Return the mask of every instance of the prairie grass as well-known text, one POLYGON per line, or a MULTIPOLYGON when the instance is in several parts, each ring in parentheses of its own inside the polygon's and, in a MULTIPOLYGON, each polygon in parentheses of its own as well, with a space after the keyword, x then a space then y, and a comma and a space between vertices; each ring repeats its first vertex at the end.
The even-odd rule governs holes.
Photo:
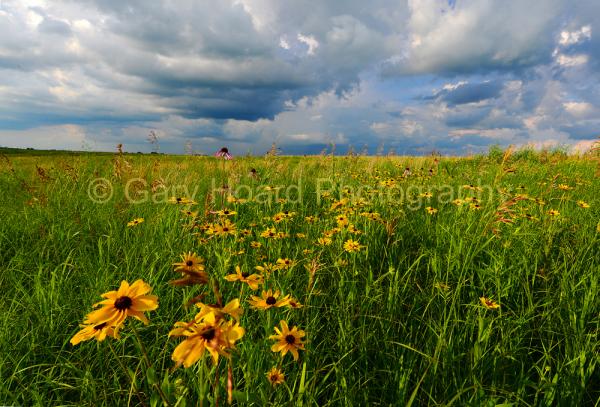
POLYGON ((247 330, 232 355, 233 402, 242 405, 577 405, 598 406, 600 397, 600 294, 600 187, 593 158, 545 153, 458 158, 408 157, 240 157, 228 162, 211 157, 118 155, 9 155, 0 160, 0 405, 162 405, 157 388, 161 389, 172 406, 227 404, 227 360, 223 357, 216 367, 207 356, 190 368, 175 368, 171 356, 179 340, 166 336, 176 321, 189 320, 196 312, 185 303, 203 292, 206 304, 216 301, 210 287, 177 288, 167 283, 175 277, 172 264, 190 250, 204 258, 210 279, 217 281, 224 300, 239 298, 245 311, 239 323, 247 330), (159 309, 148 314, 150 325, 128 320, 119 340, 87 341, 73 347, 69 342, 100 294, 141 278, 148 283, 159 298, 159 309), (288 257, 297 264, 265 276, 265 286, 293 295, 304 307, 261 310, 249 308, 250 287, 223 279, 237 267, 252 273, 258 266, 288 257), (306 331, 306 348, 297 360, 271 351, 273 329, 282 319, 306 331), (216 222, 223 206, 238 213, 228 218, 236 225, 236 235, 223 237, 207 234, 201 226, 216 222), (273 388, 265 375, 276 365, 285 373, 285 383, 273 388), (146 367, 132 326, 138 331, 153 367, 146 367), (166 202, 172 195, 196 200, 194 205, 177 205, 166 202), (104 202, 110 188, 89 189, 99 177, 111 184, 112 196, 104 202), (286 235, 276 240, 259 236, 269 226, 286 235), (273 217, 283 211, 296 212, 291 218, 276 223, 273 217), (343 250, 348 239, 361 245, 356 253, 343 250), (480 296, 498 302, 499 309, 487 309, 480 296), (330 231, 331 245, 319 245, 317 241, 330 231), (243 203, 227 202, 228 194, 249 200, 243 203), (335 220, 342 213, 355 230, 335 220), (195 220, 181 212, 185 209, 199 212, 195 220), (137 217, 145 220, 133 228, 126 225, 137 217), (477 201, 451 202, 475 196, 477 201), (283 187, 269 192, 264 186, 283 187), (430 215, 424 208, 438 209, 430 215))

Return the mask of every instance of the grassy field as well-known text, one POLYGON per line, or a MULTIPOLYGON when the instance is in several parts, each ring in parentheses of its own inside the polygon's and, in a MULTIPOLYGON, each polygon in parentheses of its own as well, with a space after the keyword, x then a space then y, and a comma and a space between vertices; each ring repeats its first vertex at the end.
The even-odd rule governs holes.
MULTIPOLYGON (((237 157, 230 161, 209 157, 108 154, 1 154, 0 160, 0 405, 76 405, 80 406, 169 405, 239 405, 520 405, 599 406, 600 393, 600 294, 600 187, 597 156, 571 157, 559 152, 495 151, 470 158, 419 157, 237 157), (159 307, 146 313, 149 325, 128 317, 120 330, 120 337, 70 343, 102 294, 139 279, 150 285, 159 307), (225 324, 195 336, 208 340, 235 322, 218 307, 239 299, 243 336, 206 350, 221 351, 216 366, 208 352, 185 368, 173 360, 174 350, 185 339, 168 335, 178 321, 192 321, 200 310, 193 302, 215 305, 209 314, 225 324), (168 283, 185 275, 174 266, 189 251, 204 259, 195 274, 209 278, 204 284, 185 286, 168 283), (306 333, 286 343, 299 352, 298 358, 271 350, 281 319, 306 333), (281 291, 277 305, 264 310, 248 302, 268 289, 281 291), (242 279, 255 272, 259 287, 225 279, 238 265, 242 279), (274 367, 286 376, 281 384, 272 384, 266 375, 274 367)), ((196 325, 213 323, 206 318, 196 325)))

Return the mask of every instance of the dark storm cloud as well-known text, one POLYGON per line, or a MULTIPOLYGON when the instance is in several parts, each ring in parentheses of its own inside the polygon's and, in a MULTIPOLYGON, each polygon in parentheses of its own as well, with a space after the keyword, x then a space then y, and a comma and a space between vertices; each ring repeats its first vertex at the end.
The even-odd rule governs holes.
POLYGON ((560 130, 565 132, 569 134, 572 139, 579 140, 590 140, 597 139, 600 135, 600 120, 587 120, 582 122, 574 124, 569 124, 561 125, 560 130))
POLYGON ((435 96, 446 103, 451 106, 470 103, 473 103, 495 98, 499 96, 502 89, 502 83, 498 81, 491 82, 488 82, 472 84, 468 83, 458 85, 455 89, 445 89, 437 93, 435 96))
POLYGON ((480 122, 490 114, 491 107, 487 106, 483 106, 481 107, 477 107, 465 109, 460 109, 454 110, 448 113, 444 121, 447 126, 455 128, 460 128, 469 127, 474 125, 480 122))
POLYGON ((228 1, 168 0, 5 0, 0 3, 0 129, 27 129, 47 125, 75 124, 111 142, 123 137, 139 144, 151 127, 167 135, 162 142, 174 150, 188 138, 213 148, 225 141, 244 151, 254 147, 262 152, 274 139, 294 152, 315 151, 332 140, 341 146, 366 144, 372 153, 380 143, 406 153, 442 148, 459 151, 465 146, 480 146, 487 142, 526 142, 552 138, 559 141, 590 140, 598 123, 600 100, 600 3, 594 0, 527 2, 519 0, 432 0, 316 1, 232 0, 228 1), (462 136, 448 140, 448 135, 458 130, 462 136), (476 128, 486 136, 467 132, 476 128), (415 95, 433 95, 415 100, 415 95))

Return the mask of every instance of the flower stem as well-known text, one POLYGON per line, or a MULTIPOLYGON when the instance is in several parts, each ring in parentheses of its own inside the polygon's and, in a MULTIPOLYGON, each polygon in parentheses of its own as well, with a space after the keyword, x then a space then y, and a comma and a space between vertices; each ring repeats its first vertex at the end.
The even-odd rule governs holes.
MULTIPOLYGON (((134 325, 133 327, 132 325, 133 331, 141 351, 144 359, 146 363, 147 369, 151 368, 152 366, 145 347, 137 330, 134 325)), ((166 405, 170 407, 171 405, 168 399, 164 393, 162 389, 158 383, 153 383, 153 385, 157 390, 161 398, 166 405)))
POLYGON ((120 358, 116 353, 110 341, 108 341, 109 348, 113 356, 114 356, 121 368, 130 380, 132 388, 139 400, 141 405, 144 406, 146 405, 139 391, 135 382, 135 378, 133 377, 129 374, 129 370, 124 366, 120 358))

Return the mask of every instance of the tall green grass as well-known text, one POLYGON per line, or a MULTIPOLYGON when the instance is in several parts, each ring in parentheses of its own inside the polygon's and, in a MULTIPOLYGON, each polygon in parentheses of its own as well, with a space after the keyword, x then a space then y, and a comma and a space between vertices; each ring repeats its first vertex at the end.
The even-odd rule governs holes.
MULTIPOLYGON (((166 338, 175 320, 189 320, 195 313, 183 305, 204 289, 176 289, 167 283, 175 276, 171 267, 183 252, 194 251, 206 259, 208 273, 218 281, 225 300, 239 297, 241 286, 222 279, 238 265, 250 272, 257 265, 287 257, 300 262, 290 271, 275 272, 267 284, 299 299, 303 309, 252 310, 246 302, 250 292, 246 286, 241 297, 245 311, 240 324, 247 330, 233 357, 234 402, 241 405, 600 405, 599 293, 600 259, 599 241, 600 188, 593 161, 582 158, 528 153, 515 156, 442 158, 438 165, 429 157, 300 157, 238 158, 229 163, 206 157, 58 155, 45 157, 11 156, 0 164, 0 336, 0 405, 159 405, 152 382, 157 381, 176 405, 214 405, 217 392, 223 405, 226 399, 225 360, 220 361, 219 391, 214 391, 215 368, 207 358, 192 368, 172 370, 171 353, 179 340, 166 338), (128 180, 137 179, 140 200, 158 178, 170 189, 156 196, 167 197, 178 184, 197 191, 195 210, 220 209, 221 195, 214 187, 248 185, 244 192, 264 193, 263 186, 299 185, 286 202, 227 204, 239 212, 233 219, 240 229, 251 228, 255 236, 239 241, 232 237, 200 242, 178 206, 162 202, 131 203, 125 196, 128 180), (73 348, 68 342, 101 293, 115 289, 123 279, 131 282, 139 278, 148 282, 159 297, 159 309, 149 314, 150 326, 128 321, 118 341, 108 338, 118 358, 112 353, 107 342, 85 342, 73 348), (281 365, 286 377, 285 385, 272 389, 265 377, 266 371, 280 363, 280 356, 271 352, 269 336, 281 318, 307 331, 308 345, 296 363, 287 355, 281 365), (337 233, 331 246, 318 246, 315 239, 336 226, 331 203, 344 196, 344 187, 374 191, 363 195, 368 203, 349 218, 363 234, 337 233), (466 184, 483 187, 480 211, 439 202, 442 193, 451 189, 457 198, 479 194, 460 187, 466 184), (269 241, 257 236, 273 221, 264 219, 282 210, 296 211, 294 219, 274 226, 290 234, 289 238, 269 241), (114 195, 105 203, 94 203, 87 194, 91 180, 103 176, 114 186, 114 195), (546 201, 544 206, 527 199, 511 205, 513 223, 499 223, 497 211, 519 193, 546 201), (132 323, 139 329, 157 377, 147 373, 131 329, 132 323), (345 253, 341 244, 350 237, 366 247, 359 253, 345 253), (500 303, 499 310, 487 310, 478 300, 483 295, 500 303), (383 222, 371 221, 357 214, 369 210, 380 212, 383 222), (122 364, 135 376, 142 401, 137 397, 122 364), (128 229, 127 222, 141 216, 146 222, 128 229), (303 218, 315 214, 320 220, 310 225, 303 218), (249 247, 252 239, 263 243, 261 250, 249 247), (395 188, 380 185, 386 179, 395 179, 395 188), (412 168, 411 177, 401 178, 406 165, 412 168), (426 214, 426 205, 439 209, 435 215, 426 214), (250 168, 258 170, 259 180, 248 176, 250 168), (432 191, 433 198, 418 197, 418 192, 432 191), (577 206, 579 199, 589 203, 590 209, 577 206), (547 210, 558 209, 560 216, 550 217, 547 210), (333 198, 319 196, 325 187, 333 198), (570 185, 571 190, 559 190, 558 184, 570 185), (524 219, 526 212, 537 219, 524 219)), ((214 300, 208 288, 206 302, 214 300)))

